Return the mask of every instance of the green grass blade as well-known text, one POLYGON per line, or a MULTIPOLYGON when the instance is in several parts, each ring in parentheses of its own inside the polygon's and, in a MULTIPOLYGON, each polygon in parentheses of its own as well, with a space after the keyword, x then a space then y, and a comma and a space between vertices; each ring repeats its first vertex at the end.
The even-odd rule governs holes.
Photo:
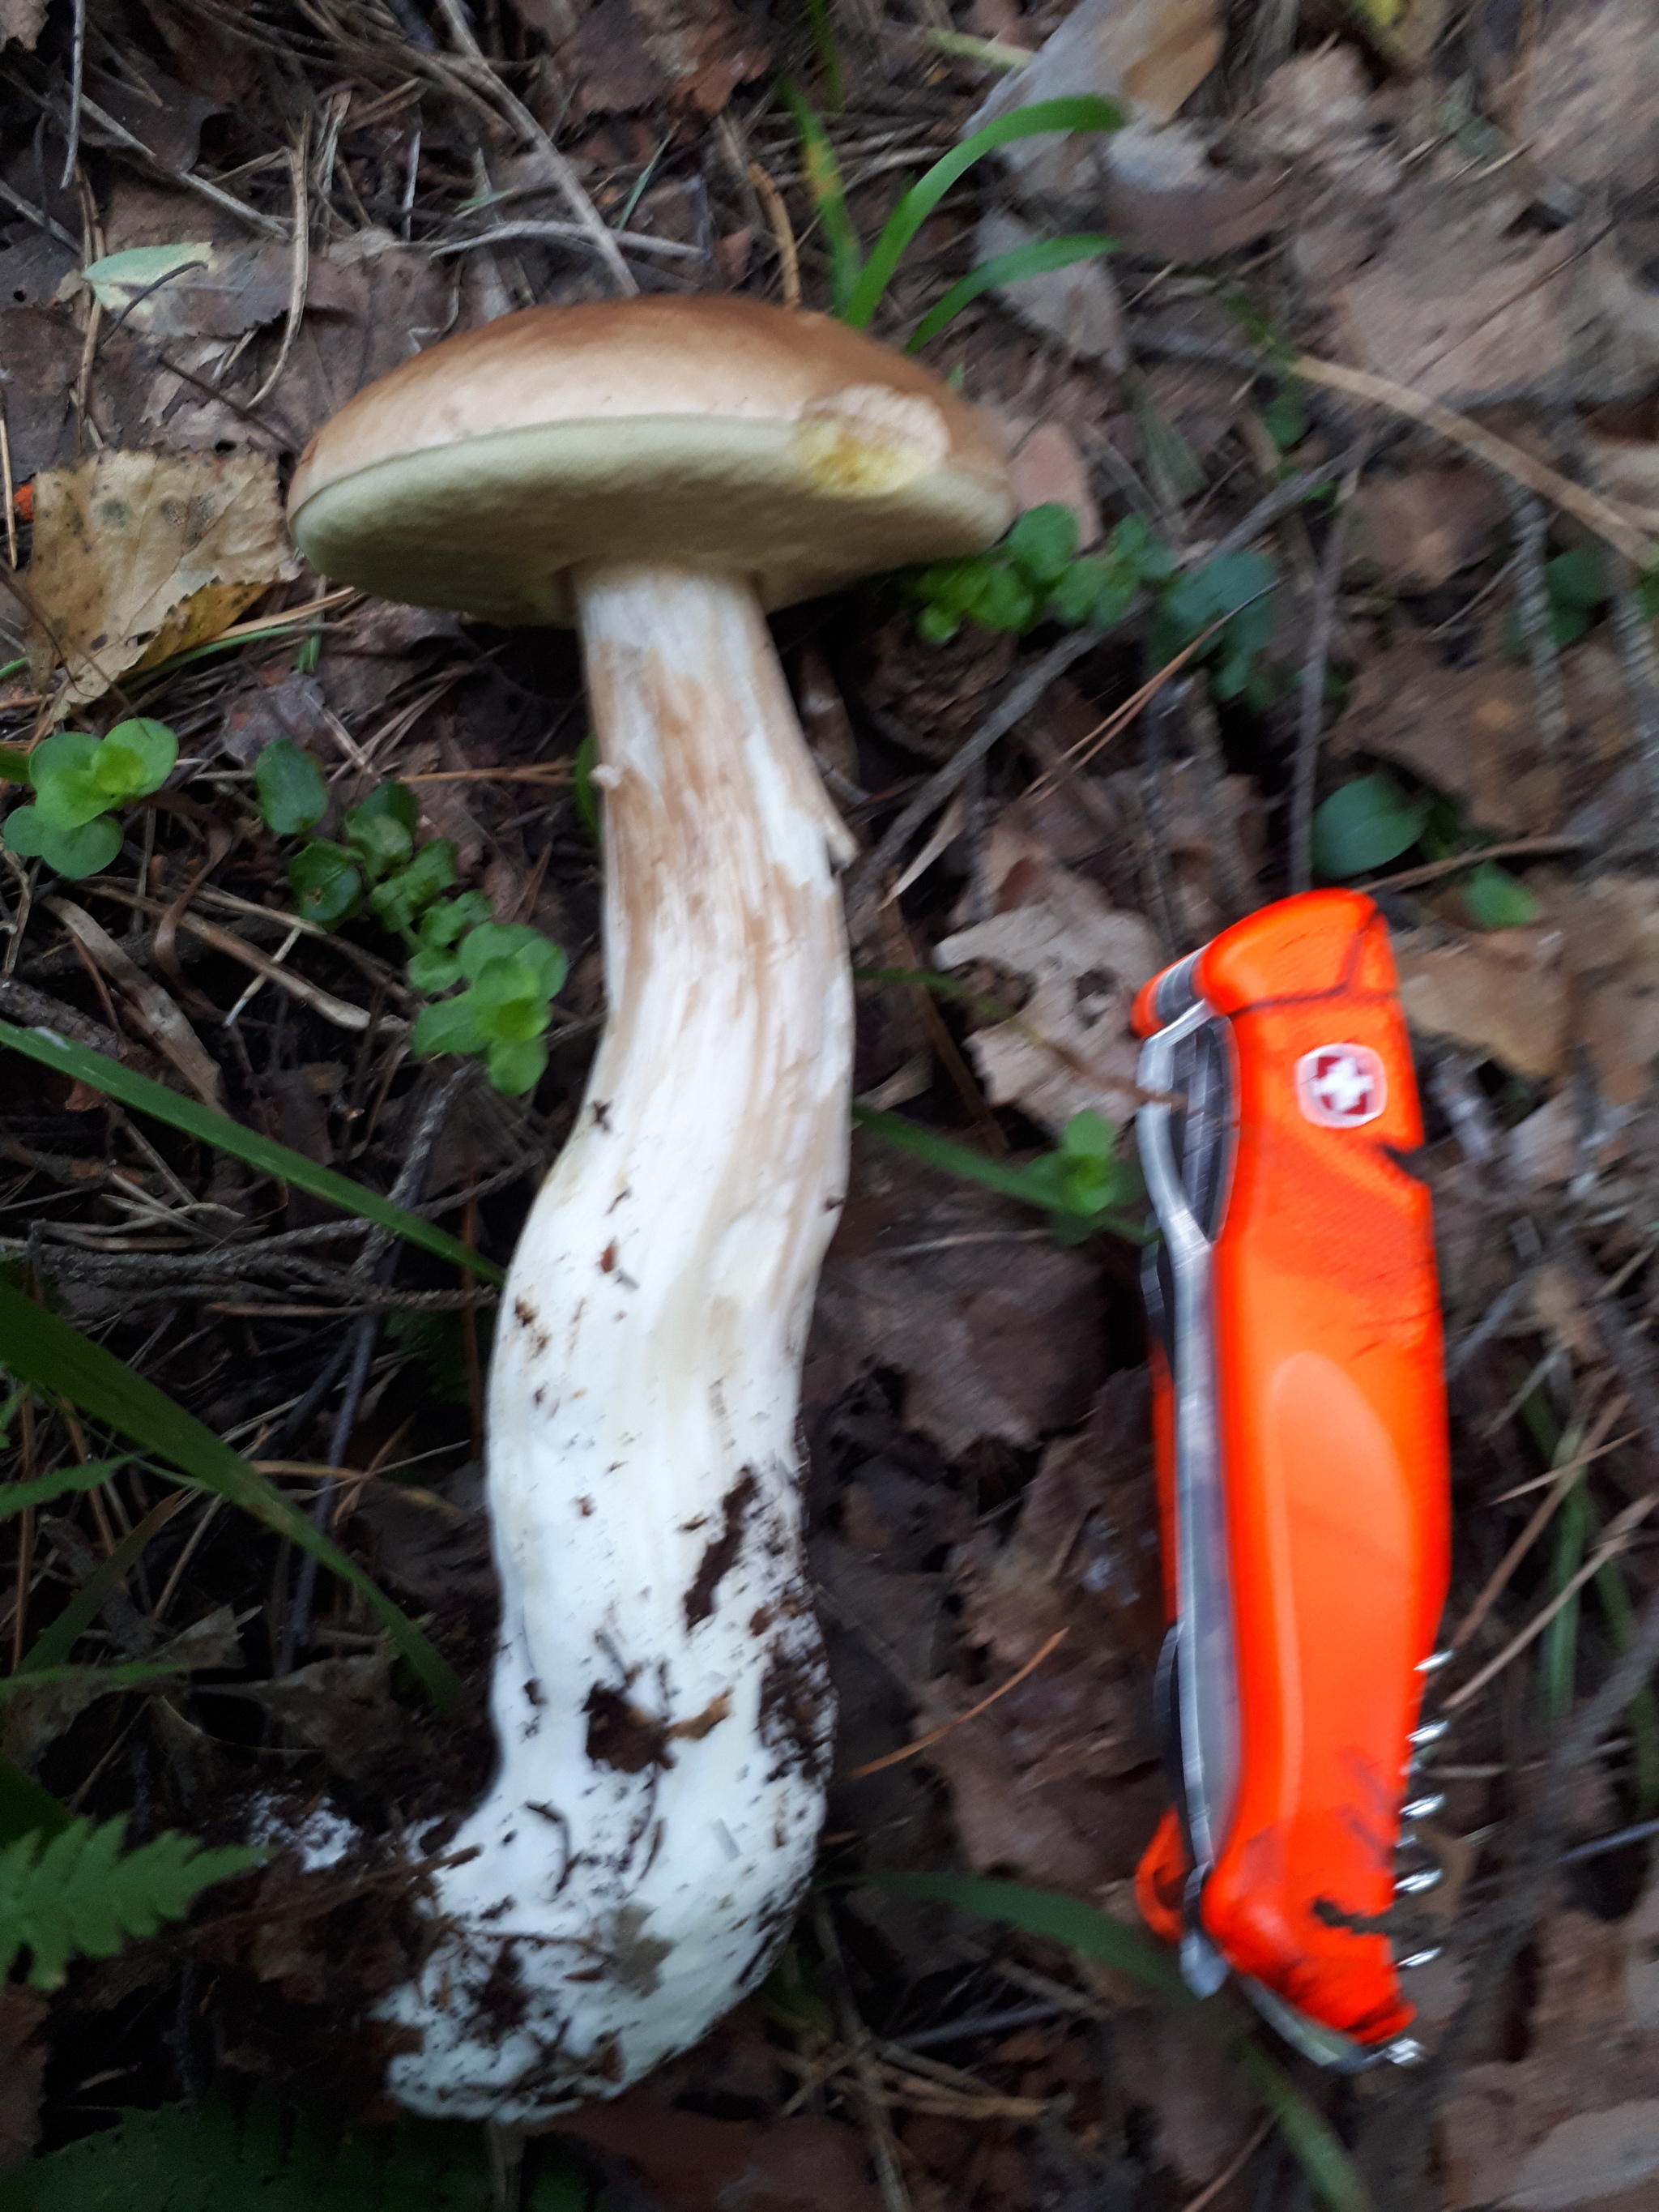
POLYGON ((1036 1204, 1021 1170, 1006 1166, 903 1116, 855 1104, 851 1110, 854 1121, 885 1143, 908 1152, 943 1171, 1025 1202, 1036 1204))
POLYGON ((826 239, 831 265, 831 313, 849 321, 848 306, 859 281, 863 257, 845 198, 838 161, 821 121, 798 89, 787 78, 779 80, 779 92, 796 120, 805 180, 826 239))
POLYGON ((79 1637, 88 1629, 110 1593, 137 1562, 149 1542, 183 1504, 185 1493, 178 1491, 161 1500, 102 1560, 49 1627, 38 1638, 22 1659, 14 1679, 59 1671, 79 1637))
POLYGON ((1331 2125, 1265 2050, 1246 2036, 1235 2043, 1234 2056, 1276 2123, 1319 2199, 1334 2212, 1372 2212, 1372 2198, 1366 2185, 1331 2125))
MULTIPOLYGON (((1659 1804, 1659 1717, 1651 1690, 1644 1686, 1625 1709, 1631 1726, 1637 1807, 1639 1815, 1650 1815, 1659 1804)), ((1616 1557, 1605 1562, 1593 1580, 1615 1650, 1622 1654, 1634 1634, 1635 1613, 1620 1563, 1616 1557)))
POLYGON ((93 1684, 101 1692, 143 1686, 189 1672, 187 1661, 131 1662, 105 1668, 78 1665, 34 1667, 0 1679, 0 1705, 14 1694, 40 1687, 58 1685, 93 1684))
POLYGON ((882 1874, 863 1876, 871 1886, 937 1901, 1048 1938, 1129 1975, 1182 2007, 1222 2037, 1276 2121, 1320 2200, 1334 2212, 1373 2212, 1370 2194, 1333 2129, 1265 2050, 1245 2030, 1238 2010, 1223 1997, 1202 2002, 1193 1996, 1181 1979, 1171 1953, 1139 1930, 1088 1905, 1062 1895, 988 1878, 945 1874, 882 1874))
POLYGON ((823 76, 825 106, 830 113, 841 113, 844 105, 844 85, 840 58, 825 0, 805 0, 810 32, 823 76))
POLYGON ((1103 234, 1074 234, 1052 240, 1030 241, 980 264, 951 288, 920 322, 906 345, 906 352, 915 352, 945 327, 967 306, 988 290, 1103 255, 1115 249, 1117 241, 1103 234))
MULTIPOLYGON (((1581 1597, 1576 1593, 1546 1626, 1540 1647, 1540 1668, 1545 1711, 1553 1720, 1564 1717, 1571 1709, 1576 1674, 1581 1597)), ((1592 1514, 1581 1475, 1564 1502, 1558 1516, 1551 1575, 1552 1595, 1559 1594, 1582 1566, 1592 1514)))
POLYGON ((945 1873, 878 1873, 862 1877, 872 1887, 942 1903, 1059 1942, 1084 1955, 1126 1972, 1152 1990, 1189 2005, 1197 2005, 1182 1984, 1171 1953, 1139 1929, 1066 1896, 1000 1880, 945 1873))
POLYGON ((115 1357, 3 1282, 0 1282, 0 1363, 17 1378, 40 1389, 60 1393, 95 1419, 175 1466, 192 1485, 222 1498, 313 1555, 333 1573, 362 1593, 379 1613, 392 1641, 441 1710, 451 1705, 459 1692, 455 1674, 420 1630, 374 1582, 246 1460, 178 1403, 115 1357))
POLYGON ((131 1454, 80 1465, 67 1467, 32 1480, 0 1486, 0 1521, 11 1517, 30 1506, 48 1502, 70 1492, 82 1492, 100 1486, 131 1462, 131 1454))
POLYGON ((505 1272, 447 1233, 366 1188, 198 1103, 126 1068, 106 1054, 65 1040, 44 1029, 21 1029, 0 1019, 0 1042, 138 1111, 153 1115, 195 1139, 386 1230, 500 1287, 505 1272))
POLYGON ((1090 94, 1035 102, 997 117, 938 161, 899 200, 865 264, 846 306, 835 311, 855 328, 867 326, 906 248, 931 211, 960 176, 990 150, 1017 139, 1046 133, 1116 130, 1123 126, 1125 114, 1115 103, 1090 94))

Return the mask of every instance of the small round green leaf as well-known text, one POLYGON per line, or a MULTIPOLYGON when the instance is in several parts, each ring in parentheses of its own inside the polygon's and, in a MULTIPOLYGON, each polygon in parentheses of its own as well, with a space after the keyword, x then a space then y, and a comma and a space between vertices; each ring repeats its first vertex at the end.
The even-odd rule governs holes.
POLYGON ((1397 857, 1416 842, 1429 815, 1429 801, 1407 799, 1392 780, 1377 774, 1358 778, 1336 790, 1316 809, 1312 827, 1312 859, 1315 872, 1325 880, 1340 880, 1367 872, 1397 857))
POLYGON ((1552 600, 1590 610, 1603 604, 1610 595, 1605 561, 1598 547, 1585 545, 1570 549, 1547 561, 1545 571, 1547 587, 1552 600))
POLYGON ((1042 611, 1037 592, 1012 568, 998 564, 988 567, 969 610, 974 620, 988 629, 1021 632, 1034 623, 1042 611))
POLYGON ((57 828, 66 830, 79 826, 106 810, 109 801, 92 775, 91 766, 98 750, 98 741, 85 732, 65 732, 43 740, 29 756, 29 780, 44 819, 57 828))
POLYGON ((86 732, 64 731, 45 738, 32 750, 27 761, 29 781, 38 792, 54 777, 70 770, 86 770, 97 747, 98 740, 86 732))
POLYGON ((369 905, 382 926, 399 933, 411 930, 417 916, 455 882, 454 847, 449 841, 439 839, 422 846, 407 866, 386 879, 370 893, 369 905))
POLYGON ((322 841, 313 841, 303 848, 289 863, 288 875, 298 912, 302 918, 327 929, 349 917, 356 909, 362 895, 362 878, 351 854, 342 848, 322 841))
POLYGON ((1050 611, 1060 622, 1079 625, 1088 620, 1097 600, 1115 574, 1111 564, 1098 555, 1083 556, 1071 562, 1051 589, 1050 611))
POLYGON ((1307 433, 1308 426, 1307 410, 1300 395, 1294 387, 1285 387, 1262 409, 1262 423, 1280 452, 1285 452, 1297 444, 1307 433))
POLYGON ((389 781, 377 787, 352 812, 364 818, 380 817, 397 823, 413 839, 418 827, 420 814, 418 799, 407 786, 397 781, 389 781))
POLYGON ((489 897, 481 891, 473 890, 434 902, 422 915, 417 929, 422 945, 428 950, 449 950, 466 931, 491 919, 492 908, 489 897))
POLYGON ((1064 501, 1050 501, 1027 510, 1018 518, 1003 541, 1002 550, 1024 577, 1036 585, 1051 586, 1060 578, 1077 550, 1078 520, 1074 509, 1064 501))
POLYGON ((940 646, 949 643, 957 633, 961 625, 961 618, 938 606, 926 605, 920 610, 916 617, 916 632, 927 642, 940 646))
POLYGON ((459 998, 442 1000, 422 1007, 416 1016, 410 1036, 411 1048, 420 1057, 445 1053, 466 1053, 479 1050, 486 1042, 470 992, 459 998))
POLYGON ((330 795, 320 768, 315 757, 289 738, 278 738, 264 747, 255 763, 254 777, 266 826, 276 836, 298 836, 317 826, 327 811, 330 795))
POLYGON ((471 931, 459 948, 462 970, 472 981, 481 980, 487 968, 495 963, 523 958, 539 988, 550 999, 562 985, 568 964, 564 950, 527 925, 502 925, 485 921, 471 931))
POLYGON ((1536 919, 1540 903, 1529 888, 1510 871, 1490 860, 1475 867, 1462 888, 1462 901, 1469 921, 1477 929, 1495 930, 1522 926, 1536 919))
POLYGON ((403 867, 410 859, 414 849, 411 831, 383 809, 372 809, 366 805, 349 810, 343 818, 344 835, 371 879, 378 879, 403 867))
POLYGON ((175 733, 165 724, 149 718, 130 718, 114 726, 99 745, 90 765, 94 780, 112 801, 145 795, 161 787, 176 764, 179 747, 175 733))
POLYGON ((121 825, 112 815, 104 814, 64 830, 49 822, 38 805, 15 809, 4 820, 4 841, 8 849, 20 857, 38 857, 61 876, 75 879, 96 874, 109 865, 119 853, 122 842, 121 825))
POLYGON ((459 959, 453 952, 441 950, 419 949, 411 955, 407 964, 407 976, 411 988, 427 996, 436 997, 452 988, 460 978, 461 971, 459 959))
POLYGON ((544 1069, 548 1058, 546 1045, 538 1037, 522 1042, 491 1043, 486 1054, 486 1066, 493 1086, 506 1096, 521 1096, 532 1089, 544 1069))

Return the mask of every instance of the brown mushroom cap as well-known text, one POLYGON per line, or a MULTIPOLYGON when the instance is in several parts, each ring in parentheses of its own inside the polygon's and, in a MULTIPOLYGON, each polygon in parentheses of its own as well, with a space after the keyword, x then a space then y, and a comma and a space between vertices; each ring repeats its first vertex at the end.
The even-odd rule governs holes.
POLYGON ((359 393, 316 434, 302 457, 289 495, 290 525, 301 550, 319 573, 404 602, 452 608, 502 623, 571 623, 568 571, 580 564, 641 560, 752 578, 766 606, 781 606, 902 564, 966 555, 996 540, 1013 513, 1003 457, 969 407, 922 366, 832 319, 740 299, 656 296, 519 312, 434 345, 359 393))

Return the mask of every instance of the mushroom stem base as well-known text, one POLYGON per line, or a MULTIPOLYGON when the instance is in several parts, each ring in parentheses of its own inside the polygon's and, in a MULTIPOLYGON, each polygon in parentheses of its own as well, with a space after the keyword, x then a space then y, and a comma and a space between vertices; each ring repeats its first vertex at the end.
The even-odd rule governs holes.
POLYGON ((846 839, 818 785, 753 591, 744 583, 629 565, 577 578, 589 691, 604 763, 608 1023, 573 1136, 533 1206, 505 1291, 489 1387, 489 1502, 504 1609, 492 1698, 501 1765, 488 1799, 449 1842, 434 1876, 435 1947, 422 1972, 383 2008, 422 2043, 389 2069, 393 2094, 421 2112, 533 2124, 583 2099, 612 2094, 698 2037, 763 1978, 787 1930, 815 1852, 834 1707, 804 1566, 796 1445, 799 1370, 817 1271, 845 1190, 852 1027, 850 980, 835 866, 846 839))

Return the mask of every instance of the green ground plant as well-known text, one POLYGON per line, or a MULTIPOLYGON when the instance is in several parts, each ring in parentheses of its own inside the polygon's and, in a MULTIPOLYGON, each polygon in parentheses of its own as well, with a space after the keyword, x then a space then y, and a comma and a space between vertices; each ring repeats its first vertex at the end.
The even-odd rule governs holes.
POLYGON ((124 837, 118 809, 160 788, 174 769, 179 753, 178 738, 166 724, 138 716, 123 720, 100 739, 83 732, 65 731, 46 738, 27 754, 8 748, 0 770, 30 786, 34 799, 7 815, 3 833, 6 848, 20 858, 38 858, 60 875, 73 879, 97 873, 116 859, 124 837))
POLYGON ((1480 858, 1484 836, 1467 825, 1457 805, 1443 793, 1407 793, 1393 776, 1377 770, 1352 779, 1330 793, 1315 810, 1312 825, 1312 860, 1315 874, 1326 882, 1350 881, 1370 874, 1418 848, 1428 863, 1452 860, 1467 854, 1470 865, 1466 873, 1448 872, 1469 925, 1486 931, 1520 926, 1534 920, 1540 908, 1536 897, 1521 879, 1498 862, 1480 858))
POLYGON ((0 2179, 0 2212, 499 2212, 508 2202, 527 2212, 603 2212, 613 2200, 592 2189, 562 2146, 547 2141, 528 2147, 531 2166, 521 2191, 503 2197, 482 2129, 459 2123, 436 2124, 403 2118, 394 2125, 345 2130, 326 2127, 304 2109, 286 2108, 275 2092, 263 2087, 247 2101, 216 2088, 198 2102, 127 2111, 114 2125, 51 2152, 0 2179))
POLYGON ((855 1104, 854 1120, 881 1140, 957 1177, 1000 1192, 1045 1212, 1057 1242, 1076 1243, 1100 1229, 1139 1243, 1146 1232, 1136 1209, 1145 1194, 1134 1163, 1120 1156, 1114 1126, 1091 1109, 1072 1116, 1055 1150, 1017 1164, 998 1160, 903 1116, 855 1104))
MULTIPOLYGON (((1089 94, 1034 102, 998 117, 947 152, 903 192, 866 256, 847 204, 839 164, 824 125, 796 87, 784 79, 779 88, 796 122, 805 177, 830 257, 831 313, 857 329, 869 326, 905 253, 921 226, 955 183, 994 148, 1027 137, 1120 130, 1127 118, 1116 103, 1089 94)), ((943 330, 961 309, 985 289, 1110 252, 1115 241, 1100 234, 1081 234, 1054 240, 1033 241, 985 263, 952 287, 914 330, 906 348, 914 351, 943 330)))
POLYGON ((410 988, 432 1001, 417 1014, 410 1042, 416 1054, 465 1054, 481 1058, 496 1090, 518 1096, 532 1089, 546 1065, 545 1032, 568 968, 564 951, 528 926, 496 926, 489 899, 478 890, 457 892, 453 843, 441 837, 417 843, 421 811, 415 793, 399 781, 383 782, 343 815, 342 842, 312 836, 330 807, 327 786, 314 758, 289 739, 277 738, 262 750, 253 771, 264 820, 274 835, 306 838, 288 865, 298 914, 322 928, 332 929, 366 913, 404 943, 410 988))
POLYGON ((133 1850, 125 1850, 127 1816, 120 1815, 100 1826, 79 1819, 49 1838, 33 1831, 0 1849, 0 1970, 9 1974, 27 1952, 28 1985, 45 1991, 61 1986, 71 1957, 108 1958, 118 1954, 130 1938, 152 1936, 166 1921, 182 1918, 206 1887, 263 1864, 268 1854, 263 1849, 236 1846, 207 1848, 195 1839, 170 1832, 133 1850))

